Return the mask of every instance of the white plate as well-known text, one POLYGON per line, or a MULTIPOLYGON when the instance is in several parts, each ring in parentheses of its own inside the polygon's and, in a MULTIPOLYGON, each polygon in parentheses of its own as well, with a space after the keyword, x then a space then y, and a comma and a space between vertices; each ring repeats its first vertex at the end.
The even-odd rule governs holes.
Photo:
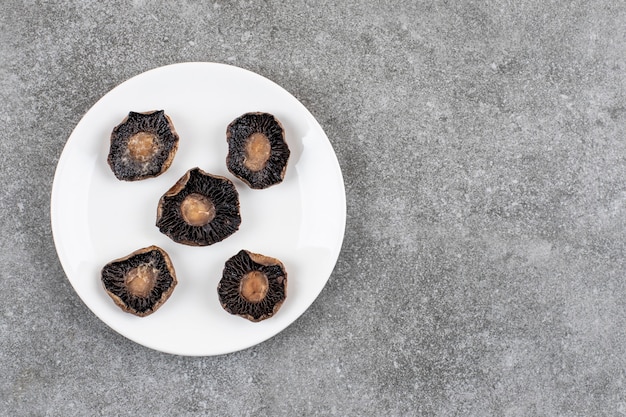
POLYGON ((60 261, 74 289, 95 315, 120 334, 140 344, 161 351, 181 355, 204 356, 228 353, 255 345, 279 333, 306 311, 322 290, 334 267, 342 245, 346 217, 345 192, 340 167, 329 140, 316 120, 299 101, 278 85, 259 75, 236 67, 213 63, 181 63, 151 70, 126 81, 106 94, 86 113, 69 138, 57 165, 51 196, 51 219, 53 235, 60 261), (155 225, 158 200, 187 170, 194 167, 230 178, 239 190, 242 222, 239 231, 223 241, 207 247, 193 247, 177 244, 159 232, 155 225), (170 168, 159 177, 133 182, 117 181, 107 163, 110 132, 131 111, 162 110, 170 116, 180 137, 179 149, 170 168), (251 111, 271 112, 282 122, 291 154, 284 182, 264 190, 253 190, 228 172, 225 162, 227 152, 226 127, 236 117, 251 111), (219 304, 216 289, 226 260, 237 253, 241 248, 280 259, 288 272, 288 298, 274 317, 258 323, 228 314, 219 304), (162 247, 171 257, 179 282, 168 301, 152 315, 142 318, 123 312, 105 293, 100 280, 100 270, 107 262, 153 244, 162 247))

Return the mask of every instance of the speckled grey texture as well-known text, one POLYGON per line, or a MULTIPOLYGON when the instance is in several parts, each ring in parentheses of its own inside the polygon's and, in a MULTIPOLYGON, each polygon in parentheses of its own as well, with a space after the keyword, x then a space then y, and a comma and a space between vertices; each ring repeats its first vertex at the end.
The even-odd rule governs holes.
POLYGON ((0 3, 0 311, 0 416, 164 415, 371 416, 626 416, 626 5, 616 1, 354 1, 167 2, 24 1, 10 0, 0 3), (69 135, 84 113, 106 92, 129 77, 162 65, 187 61, 210 61, 234 64, 266 76, 290 91, 316 116, 332 142, 344 174, 348 208, 344 246, 329 283, 309 310, 284 332, 254 348, 220 357, 190 358, 158 353, 123 338, 97 319, 75 294, 57 259, 49 224, 50 192, 56 163, 69 135))

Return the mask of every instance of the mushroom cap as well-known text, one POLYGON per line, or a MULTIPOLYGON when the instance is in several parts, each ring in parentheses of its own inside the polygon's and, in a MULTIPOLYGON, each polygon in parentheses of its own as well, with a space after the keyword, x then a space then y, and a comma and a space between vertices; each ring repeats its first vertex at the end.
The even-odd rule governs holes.
POLYGON ((224 177, 209 174, 198 168, 192 168, 176 182, 161 198, 158 204, 156 225, 160 231, 178 243, 194 246, 208 246, 223 240, 237 231, 241 223, 239 207, 239 195, 232 181, 224 177), (204 214, 203 209, 212 211, 204 214), (202 219, 208 220, 203 223, 202 219))
POLYGON ((220 303, 225 310, 231 314, 241 316, 255 323, 273 316, 279 310, 286 298, 287 280, 287 273, 283 264, 277 259, 245 250, 241 251, 226 261, 222 276, 217 289, 220 303))
POLYGON ((282 182, 284 178, 290 153, 285 137, 283 126, 273 114, 259 112, 245 113, 228 124, 226 135, 229 149, 226 161, 230 172, 254 189, 263 189, 282 182))
POLYGON ((142 317, 152 314, 169 298, 177 284, 177 280, 174 268, 168 254, 161 248, 155 245, 140 249, 124 257, 109 262, 101 270, 101 281, 107 293, 123 311, 142 317))
POLYGON ((117 179, 127 181, 135 181, 158 176, 168 169, 173 160, 178 148, 179 137, 169 116, 162 110, 140 113, 131 111, 123 121, 113 129, 110 139, 110 148, 107 161, 117 179))

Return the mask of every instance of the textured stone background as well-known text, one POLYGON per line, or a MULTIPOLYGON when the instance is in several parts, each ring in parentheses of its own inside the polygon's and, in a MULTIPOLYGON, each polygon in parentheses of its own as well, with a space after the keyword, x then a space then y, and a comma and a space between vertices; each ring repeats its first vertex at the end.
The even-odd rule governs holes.
POLYGON ((136 1, 1 1, 0 10, 0 416, 162 415, 515 416, 626 416, 626 5, 612 0, 588 1, 308 1, 202 2, 136 1), (98 320, 74 293, 57 259, 49 224, 50 193, 56 162, 69 135, 84 113, 107 91, 132 76, 161 65, 186 61, 212 61, 233 64, 265 75, 291 92, 317 117, 334 146, 344 174, 348 206, 346 236, 338 264, 321 296, 301 318, 274 339, 244 351, 220 357, 190 358, 157 353, 123 338, 98 320))

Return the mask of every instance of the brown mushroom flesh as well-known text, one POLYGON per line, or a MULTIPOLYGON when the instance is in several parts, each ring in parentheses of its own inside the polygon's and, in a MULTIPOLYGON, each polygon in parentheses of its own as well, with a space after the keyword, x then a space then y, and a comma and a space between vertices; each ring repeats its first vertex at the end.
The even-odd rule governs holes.
POLYGON ((230 172, 254 189, 263 189, 282 182, 285 176, 290 151, 285 139, 284 129, 276 117, 268 113, 255 112, 257 113, 247 113, 232 121, 227 128, 226 136, 229 148, 227 159, 227 166, 230 172))
POLYGON ((169 116, 165 114, 163 110, 140 113, 131 111, 121 123, 113 129, 110 139, 110 147, 107 162, 117 179, 127 181, 135 181, 158 176, 168 169, 173 160, 178 148, 179 137, 169 116))
POLYGON ((258 322, 273 316, 279 310, 286 298, 287 278, 287 273, 283 264, 277 259, 243 250, 226 261, 222 277, 218 285, 218 297, 223 308, 231 314, 243 317, 253 322, 258 322))
POLYGON ((173 265, 167 253, 162 249, 156 246, 152 246, 135 251, 127 256, 109 262, 101 270, 101 281, 107 293, 120 308, 129 313, 142 317, 152 314, 169 298, 177 284, 177 280, 173 265))
POLYGON ((207 246, 223 240, 237 231, 241 223, 239 207, 239 195, 234 185, 229 179, 219 176, 209 174, 198 168, 190 170, 172 187, 161 197, 158 205, 156 225, 160 231, 178 243, 194 246, 207 246))

